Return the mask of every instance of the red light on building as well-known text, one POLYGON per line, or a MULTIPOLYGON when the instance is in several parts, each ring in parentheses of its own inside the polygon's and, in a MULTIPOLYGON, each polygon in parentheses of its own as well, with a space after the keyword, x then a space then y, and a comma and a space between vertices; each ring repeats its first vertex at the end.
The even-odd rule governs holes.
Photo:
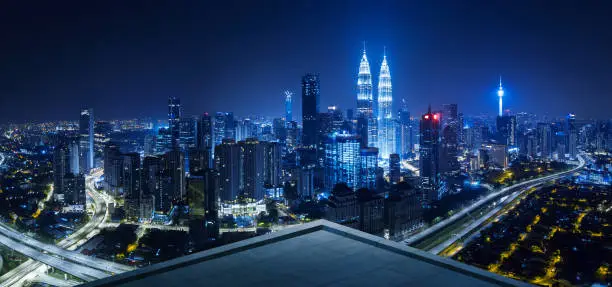
POLYGON ((437 120, 438 120, 438 114, 434 114, 434 119, 437 120))
POLYGON ((425 119, 429 119, 429 115, 425 115, 424 117, 425 119))

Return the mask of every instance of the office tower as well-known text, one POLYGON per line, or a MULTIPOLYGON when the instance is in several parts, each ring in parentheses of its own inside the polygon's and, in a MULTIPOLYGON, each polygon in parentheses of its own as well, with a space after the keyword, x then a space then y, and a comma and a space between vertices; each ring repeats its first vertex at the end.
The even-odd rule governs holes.
POLYGON ((147 156, 154 155, 156 152, 156 137, 154 134, 150 133, 145 135, 144 139, 143 150, 144 155, 147 156))
POLYGON ((298 145, 300 143, 298 142, 299 136, 299 131, 298 127, 297 122, 293 121, 287 123, 287 141, 286 139, 287 150, 289 153, 293 152, 298 145))
POLYGON ((513 147, 517 145, 516 128, 517 124, 516 123, 516 117, 509 115, 504 115, 502 116, 498 116, 496 121, 498 134, 499 142, 508 146, 513 147))
POLYGON ((226 201, 235 200, 240 193, 240 180, 241 182, 240 173, 241 168, 240 165, 241 161, 240 156, 240 148, 234 140, 228 139, 223 141, 223 143, 215 147, 215 168, 219 173, 219 192, 221 200, 226 201))
POLYGON ((60 145, 55 147, 53 155, 53 178, 54 192, 58 194, 62 194, 64 189, 63 180, 66 174, 72 173, 70 166, 70 151, 68 147, 64 145, 60 145))
POLYGON ((159 182, 160 178, 163 168, 160 157, 155 156, 147 156, 143 158, 142 169, 142 178, 141 187, 143 195, 150 195, 154 196, 159 194, 160 189, 159 182))
POLYGON ((171 141, 171 149, 176 149, 179 147, 180 133, 180 120, 182 116, 182 111, 180 101, 180 99, 176 97, 168 97, 168 125, 171 141))
POLYGON ((454 172, 459 170, 459 164, 457 159, 459 147, 459 131, 460 127, 458 119, 458 112, 457 104, 445 104, 443 107, 443 113, 440 120, 442 124, 441 129, 441 147, 440 160, 441 158, 440 169, 441 172, 454 172))
POLYGON ((318 74, 307 74, 302 77, 302 116, 303 124, 302 145, 309 147, 314 147, 318 144, 317 137, 317 129, 318 125, 317 123, 319 108, 320 89, 319 76, 318 74))
POLYGON ((325 188, 331 190, 336 183, 345 183, 350 187, 356 190, 358 187, 358 181, 360 165, 359 153, 361 144, 360 139, 358 136, 347 134, 331 134, 328 138, 325 144, 324 184, 325 188))
POLYGON ((80 155, 79 151, 80 139, 78 138, 72 138, 70 139, 69 139, 67 144, 69 155, 68 153, 69 158, 70 172, 74 174, 79 174, 81 170, 80 169, 80 155))
POLYGON ((260 200, 264 198, 264 189, 263 191, 264 184, 265 150, 264 145, 255 138, 249 138, 238 143, 241 153, 241 189, 246 197, 260 200))
POLYGON ((197 144, 198 128, 198 123, 197 118, 193 117, 184 117, 179 120, 179 141, 181 150, 186 151, 195 148, 197 144))
POLYGON ((93 109, 89 108, 84 108, 86 109, 81 109, 79 124, 80 148, 79 147, 80 157, 80 163, 79 165, 81 173, 88 173, 94 166, 94 120, 93 109))
POLYGON ((276 139, 283 143, 286 142, 287 136, 287 132, 286 125, 285 121, 281 118, 274 118, 273 121, 272 127, 274 135, 276 139))
POLYGON ((211 116, 207 113, 203 113, 198 119, 197 124, 197 137, 196 148, 201 151, 207 156, 205 159, 205 167, 210 169, 213 165, 213 157, 213 125, 211 116))
POLYGON ((62 184, 63 188, 62 192, 64 200, 63 204, 72 205, 79 205, 83 206, 83 210, 85 210, 86 199, 85 188, 85 178, 83 174, 78 174, 68 173, 64 175, 62 184))
POLYGON ((537 123, 537 137, 538 153, 541 158, 549 159, 552 155, 552 132, 551 127, 549 123, 537 123))
POLYGON ((386 55, 384 55, 380 71, 378 83, 378 140, 379 156, 384 159, 388 159, 390 154, 395 153, 395 122, 393 117, 392 104, 392 88, 391 77, 386 55))
POLYGON ((229 112, 217 112, 215 116, 213 127, 213 131, 214 145, 218 145, 222 143, 223 139, 236 139, 236 134, 235 123, 233 113, 229 112))
POLYGON ((141 216, 140 211, 141 183, 141 174, 140 155, 137 153, 128 153, 123 155, 123 170, 122 172, 124 197, 124 205, 127 218, 137 218, 141 216))
POLYGON ((497 93, 499 100, 499 108, 498 115, 500 118, 503 114, 503 110, 502 99, 504 95, 504 90, 503 90, 501 77, 500 75, 499 83, 499 87, 497 93))
POLYGON ((357 88, 358 89, 357 100, 357 105, 358 131, 363 141, 363 146, 368 146, 375 147, 377 144, 377 127, 376 118, 374 117, 373 108, 372 79, 369 63, 367 59, 365 47, 364 48, 359 68, 357 88))
POLYGON ((577 145, 578 131, 576 125, 575 115, 573 114, 568 114, 567 118, 566 119, 566 126, 567 146, 566 144, 568 154, 571 159, 575 159, 577 155, 577 145))
POLYGON ((162 154, 172 149, 172 136, 171 132, 169 128, 159 128, 157 132, 156 142, 155 145, 155 149, 157 154, 162 154))
POLYGON ((293 121, 292 112, 292 97, 293 93, 292 92, 287 90, 287 91, 284 92, 285 98, 285 120, 286 122, 290 122, 293 121))
POLYGON ((419 150, 420 158, 420 175, 423 181, 423 187, 424 191, 423 196, 423 200, 426 205, 438 199, 438 189, 440 182, 439 155, 439 150, 440 116, 431 112, 431 107, 429 107, 428 112, 421 117, 420 128, 420 146, 419 150))
POLYGON ((137 153, 127 153, 123 155, 123 168, 122 175, 123 187, 124 193, 126 197, 136 198, 140 198, 141 188, 141 172, 140 155, 137 153))
POLYGON ((359 149, 359 164, 358 179, 357 188, 366 188, 376 190, 377 184, 378 162, 379 152, 378 148, 369 147, 359 149))
POLYGON ((281 185, 281 144, 277 142, 264 142, 260 143, 264 146, 264 185, 267 186, 276 187, 281 185))
POLYGON ((234 139, 235 141, 236 137, 236 126, 234 117, 233 112, 226 112, 225 115, 225 138, 234 139))
POLYGON ((390 155, 389 166, 389 175, 390 181, 392 184, 396 184, 400 182, 400 158, 399 154, 392 154, 390 155))
POLYGON ((119 194, 122 186, 123 158, 118 145, 111 142, 107 144, 104 150, 104 172, 105 188, 108 193, 115 196, 119 194))
POLYGON ((196 231, 207 240, 218 236, 219 222, 218 223, 219 201, 219 175, 217 171, 213 169, 207 169, 190 176, 187 180, 188 200, 190 208, 190 219, 200 221, 196 226, 190 225, 190 234, 196 231), (192 230, 196 228, 199 230, 192 230))
POLYGON ((170 176, 172 185, 172 191, 171 195, 173 200, 181 201, 185 199, 186 184, 185 173, 185 162, 184 153, 179 150, 173 150, 163 155, 162 160, 163 167, 169 172, 168 175, 170 176))
POLYGON ((212 118, 208 113, 204 113, 198 118, 197 123, 197 138, 196 147, 201 150, 211 150, 213 143, 213 129, 212 118))
POLYGON ((410 112, 409 112, 406 104, 405 99, 402 99, 402 107, 398 113, 398 133, 397 131, 398 139, 396 140, 397 144, 397 148, 396 149, 402 159, 407 159, 412 153, 412 149, 414 145, 413 141, 412 122, 410 118, 410 112))
POLYGON ((308 199, 312 199, 315 195, 314 190, 314 175, 315 169, 311 166, 304 167, 297 167, 297 193, 300 198, 308 199))

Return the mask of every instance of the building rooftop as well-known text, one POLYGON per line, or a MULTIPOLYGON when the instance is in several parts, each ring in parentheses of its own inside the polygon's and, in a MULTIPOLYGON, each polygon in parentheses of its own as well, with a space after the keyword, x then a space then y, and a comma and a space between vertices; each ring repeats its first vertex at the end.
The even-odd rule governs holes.
POLYGON ((528 284, 504 277, 375 236, 323 220, 313 222, 223 246, 85 284, 84 286, 222 286, 281 286, 465 286, 529 286, 528 284))

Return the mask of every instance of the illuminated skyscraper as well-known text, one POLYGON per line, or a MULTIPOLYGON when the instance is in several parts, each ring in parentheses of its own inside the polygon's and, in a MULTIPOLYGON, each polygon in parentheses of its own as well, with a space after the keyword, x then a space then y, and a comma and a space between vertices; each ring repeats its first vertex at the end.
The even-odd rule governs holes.
POLYGON ((358 184, 360 165, 360 140, 358 136, 347 134, 340 134, 334 133, 329 136, 325 144, 325 169, 324 186, 330 190, 333 188, 336 183, 346 183, 347 185, 355 190, 359 188, 358 184))
POLYGON ((284 92, 285 96, 285 111, 286 113, 285 120, 287 123, 293 121, 292 114, 292 97, 293 93, 290 91, 286 91, 284 92))
POLYGON ((420 175, 423 180, 423 187, 424 191, 423 196, 423 201, 427 204, 439 199, 438 193, 438 189, 440 182, 439 153, 440 116, 431 112, 431 107, 429 107, 428 112, 422 116, 420 124, 420 145, 419 149, 420 159, 420 175))
POLYGON ((380 71, 378 85, 378 140, 379 156, 384 159, 388 159, 390 154, 395 153, 395 123, 393 118, 392 105, 392 88, 391 77, 388 64, 387 63, 386 54, 384 56, 380 71))
POLYGON ((498 116, 500 116, 501 117, 503 113, 503 108, 502 99, 504 95, 504 90, 503 90, 501 77, 500 75, 499 87, 497 93, 497 94, 499 98, 499 111, 498 116))
POLYGON ((171 137, 171 146, 173 150, 179 147, 180 129, 181 108, 180 99, 176 97, 168 97, 168 125, 171 137))
POLYGON ((302 144, 307 147, 313 147, 317 145, 318 141, 317 142, 318 115, 319 109, 320 87, 319 78, 318 74, 309 73, 302 77, 302 115, 303 125, 302 144))
POLYGON ((359 69, 357 88, 358 88, 357 101, 357 105, 358 131, 362 138, 362 142, 367 143, 367 146, 377 146, 377 136, 378 138, 376 119, 373 114, 372 76, 371 75, 369 63, 366 56, 365 45, 359 69))
POLYGON ((215 169, 220 173, 219 186, 219 191, 221 200, 227 201, 236 199, 239 194, 240 178, 240 148, 233 139, 225 139, 223 143, 215 147, 215 169))
POLYGON ((407 106, 405 99, 402 99, 402 108, 399 110, 398 115, 399 124, 396 142, 397 144, 397 153, 399 153, 402 159, 407 159, 412 153, 412 149, 414 145, 413 140, 413 127, 410 115, 407 106))
POLYGON ((573 114, 568 114, 566 124, 566 133, 567 141, 566 148, 570 158, 575 160, 577 153, 577 143, 578 131, 576 126, 576 122, 575 115, 573 114))
POLYGON ((82 173, 88 173, 90 169, 94 168, 94 124, 93 109, 89 108, 81 109, 79 124, 80 144, 79 150, 80 154, 80 162, 79 166, 82 173))

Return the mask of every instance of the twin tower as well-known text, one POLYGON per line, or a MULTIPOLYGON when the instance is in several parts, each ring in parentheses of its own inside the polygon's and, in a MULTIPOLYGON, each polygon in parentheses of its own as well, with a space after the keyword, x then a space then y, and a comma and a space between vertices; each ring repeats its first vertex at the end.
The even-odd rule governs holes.
POLYGON ((384 52, 378 80, 377 99, 377 111, 374 110, 373 86, 369 63, 366 54, 365 46, 363 52, 359 69, 357 85, 358 90, 357 95, 357 118, 363 120, 363 124, 360 132, 363 136, 367 136, 367 145, 371 147, 375 147, 379 149, 379 158, 388 159, 389 155, 396 152, 395 127, 395 123, 392 110, 392 85, 390 72, 385 53, 384 52))

